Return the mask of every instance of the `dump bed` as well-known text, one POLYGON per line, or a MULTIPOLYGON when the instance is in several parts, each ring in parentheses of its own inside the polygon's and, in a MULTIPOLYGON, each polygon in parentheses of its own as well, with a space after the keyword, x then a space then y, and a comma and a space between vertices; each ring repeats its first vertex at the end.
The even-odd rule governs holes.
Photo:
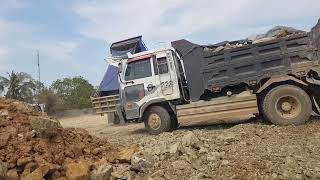
POLYGON ((317 49, 312 41, 312 33, 299 33, 301 34, 292 35, 265 42, 254 44, 250 44, 242 47, 224 50, 219 52, 215 52, 206 50, 208 46, 197 45, 185 40, 181 40, 172 42, 172 45, 177 51, 183 59, 187 78, 190 95, 190 99, 193 101, 198 101, 205 89, 211 90, 220 89, 229 86, 236 85, 242 83, 258 82, 263 79, 278 75, 290 74, 298 71, 302 71, 317 65, 319 62, 319 58, 316 52, 317 49))

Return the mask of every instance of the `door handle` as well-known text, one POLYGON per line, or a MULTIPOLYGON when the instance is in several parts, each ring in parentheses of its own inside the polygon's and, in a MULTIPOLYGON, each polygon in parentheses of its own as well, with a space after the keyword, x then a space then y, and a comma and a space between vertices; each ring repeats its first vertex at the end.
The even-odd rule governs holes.
POLYGON ((126 81, 125 83, 126 85, 130 84, 134 84, 134 81, 126 81))
POLYGON ((147 87, 147 89, 148 91, 152 91, 155 87, 153 84, 149 84, 147 87))

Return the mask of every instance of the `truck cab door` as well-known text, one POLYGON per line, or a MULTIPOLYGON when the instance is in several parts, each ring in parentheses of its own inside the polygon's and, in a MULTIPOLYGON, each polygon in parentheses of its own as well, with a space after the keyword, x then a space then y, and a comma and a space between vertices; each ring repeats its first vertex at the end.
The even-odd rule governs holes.
POLYGON ((153 61, 155 78, 156 84, 160 84, 160 90, 159 88, 158 96, 159 96, 168 100, 171 100, 180 98, 180 95, 176 68, 175 65, 172 53, 171 51, 165 51, 160 53, 159 53, 154 56, 153 61))
POLYGON ((124 95, 123 93, 125 102, 124 105, 125 114, 127 119, 135 119, 140 117, 140 107, 146 102, 150 99, 157 96, 157 88, 155 82, 155 78, 153 74, 152 56, 144 56, 136 58, 129 59, 126 66, 124 77, 124 89, 123 87, 124 95))

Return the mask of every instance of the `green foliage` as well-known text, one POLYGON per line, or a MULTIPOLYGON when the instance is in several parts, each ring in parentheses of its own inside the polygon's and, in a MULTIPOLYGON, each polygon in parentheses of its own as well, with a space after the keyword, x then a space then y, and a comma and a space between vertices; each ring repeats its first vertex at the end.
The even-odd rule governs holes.
POLYGON ((8 77, 0 77, 0 93, 2 93, 6 90, 5 96, 6 98, 15 99, 28 102, 33 104, 35 94, 36 92, 37 83, 29 74, 21 72, 19 73, 12 71, 11 73, 7 73, 8 77))
POLYGON ((58 97, 63 101, 63 106, 67 109, 80 109, 87 108, 91 107, 90 97, 95 91, 93 86, 86 80, 83 77, 79 76, 80 77, 69 78, 65 78, 61 80, 57 80, 51 85, 50 90, 58 97))
POLYGON ((61 113, 66 110, 73 109, 82 109, 91 107, 90 96, 95 92, 94 88, 88 81, 81 77, 67 78, 57 80, 52 84, 50 88, 46 88, 43 83, 36 81, 28 74, 22 72, 18 73, 12 71, 11 73, 6 73, 9 75, 6 77, 0 77, 0 95, 4 94, 5 98, 14 99, 31 103, 38 103, 45 104, 46 109, 45 109, 48 114, 57 114, 61 113))

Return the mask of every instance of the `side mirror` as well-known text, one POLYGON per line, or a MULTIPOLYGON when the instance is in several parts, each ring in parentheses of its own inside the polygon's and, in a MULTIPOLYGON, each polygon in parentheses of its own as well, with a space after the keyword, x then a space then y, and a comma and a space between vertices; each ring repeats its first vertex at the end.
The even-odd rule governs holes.
POLYGON ((119 73, 122 73, 122 70, 123 66, 122 62, 119 62, 118 66, 119 68, 119 73))

